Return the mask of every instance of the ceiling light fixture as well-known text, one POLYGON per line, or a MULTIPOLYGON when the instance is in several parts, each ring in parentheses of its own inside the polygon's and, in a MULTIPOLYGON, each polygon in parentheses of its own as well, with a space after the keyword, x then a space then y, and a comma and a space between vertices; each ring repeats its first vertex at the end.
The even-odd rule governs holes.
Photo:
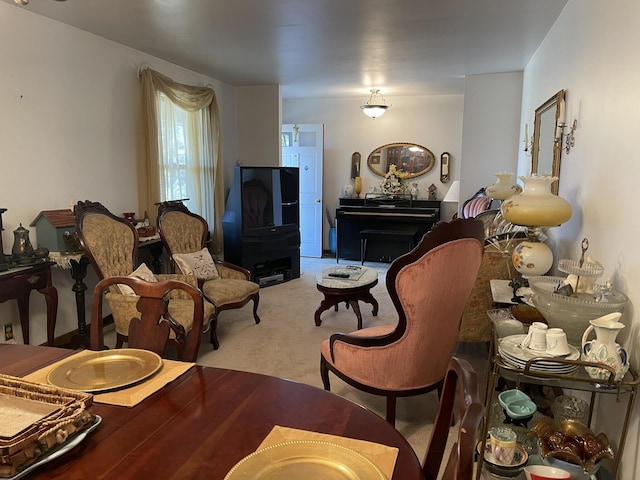
POLYGON ((374 119, 383 115, 390 105, 386 105, 386 102, 379 89, 370 89, 371 94, 370 97, 366 104, 362 105, 360 107, 365 115, 369 117, 374 119))

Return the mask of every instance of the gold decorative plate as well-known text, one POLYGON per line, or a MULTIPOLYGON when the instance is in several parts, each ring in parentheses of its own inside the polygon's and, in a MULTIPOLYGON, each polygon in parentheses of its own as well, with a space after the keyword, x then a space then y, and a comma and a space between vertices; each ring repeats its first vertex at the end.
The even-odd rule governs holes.
POLYGON ((238 462, 225 477, 225 480, 243 480, 248 479, 257 480, 268 479, 291 480, 297 479, 314 480, 385 480, 385 477, 375 464, 358 452, 336 444, 320 441, 304 441, 300 440, 276 444, 256 451, 238 462))
POLYGON ((90 354, 73 357, 57 366, 49 372, 47 380, 50 384, 62 388, 82 391, 92 393, 113 390, 132 385, 149 377, 158 371, 163 365, 161 357, 155 353, 147 350, 123 348, 111 350, 97 351, 90 354))

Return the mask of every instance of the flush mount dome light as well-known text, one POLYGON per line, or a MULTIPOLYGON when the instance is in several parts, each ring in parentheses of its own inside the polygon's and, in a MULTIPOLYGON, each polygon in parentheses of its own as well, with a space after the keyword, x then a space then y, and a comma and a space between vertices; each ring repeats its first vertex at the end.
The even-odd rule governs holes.
POLYGON ((360 106, 364 114, 369 117, 374 119, 383 115, 389 107, 386 103, 379 89, 370 89, 371 94, 370 97, 366 104, 360 106))

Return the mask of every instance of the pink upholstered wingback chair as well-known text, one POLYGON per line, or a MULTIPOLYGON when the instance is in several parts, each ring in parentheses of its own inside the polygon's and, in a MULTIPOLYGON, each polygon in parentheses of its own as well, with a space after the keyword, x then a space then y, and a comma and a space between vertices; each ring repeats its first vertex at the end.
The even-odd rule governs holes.
POLYGON ((321 375, 325 389, 330 390, 329 370, 351 385, 364 391, 387 397, 387 421, 395 424, 396 397, 416 395, 440 388, 457 341, 462 314, 482 260, 484 232, 482 222, 474 219, 458 219, 437 224, 412 251, 396 259, 389 268, 386 278, 386 286, 398 314, 397 325, 367 328, 350 334, 336 333, 321 344, 321 375))

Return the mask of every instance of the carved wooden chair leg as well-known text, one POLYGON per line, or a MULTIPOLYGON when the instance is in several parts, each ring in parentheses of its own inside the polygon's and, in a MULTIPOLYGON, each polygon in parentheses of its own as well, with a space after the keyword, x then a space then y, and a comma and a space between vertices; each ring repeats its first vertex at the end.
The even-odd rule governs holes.
POLYGON ((330 389, 329 370, 325 359, 321 356, 320 372, 323 385, 325 390, 330 391, 330 389))
POLYGON ((213 345, 213 349, 216 350, 219 348, 219 343, 217 337, 217 327, 218 317, 217 312, 214 317, 211 319, 210 326, 210 341, 213 345))
POLYGON ((258 307, 259 303, 259 294, 255 294, 253 297, 253 303, 254 301, 253 309, 253 313, 254 319, 256 324, 259 324, 261 320, 258 315, 257 312, 258 307))

